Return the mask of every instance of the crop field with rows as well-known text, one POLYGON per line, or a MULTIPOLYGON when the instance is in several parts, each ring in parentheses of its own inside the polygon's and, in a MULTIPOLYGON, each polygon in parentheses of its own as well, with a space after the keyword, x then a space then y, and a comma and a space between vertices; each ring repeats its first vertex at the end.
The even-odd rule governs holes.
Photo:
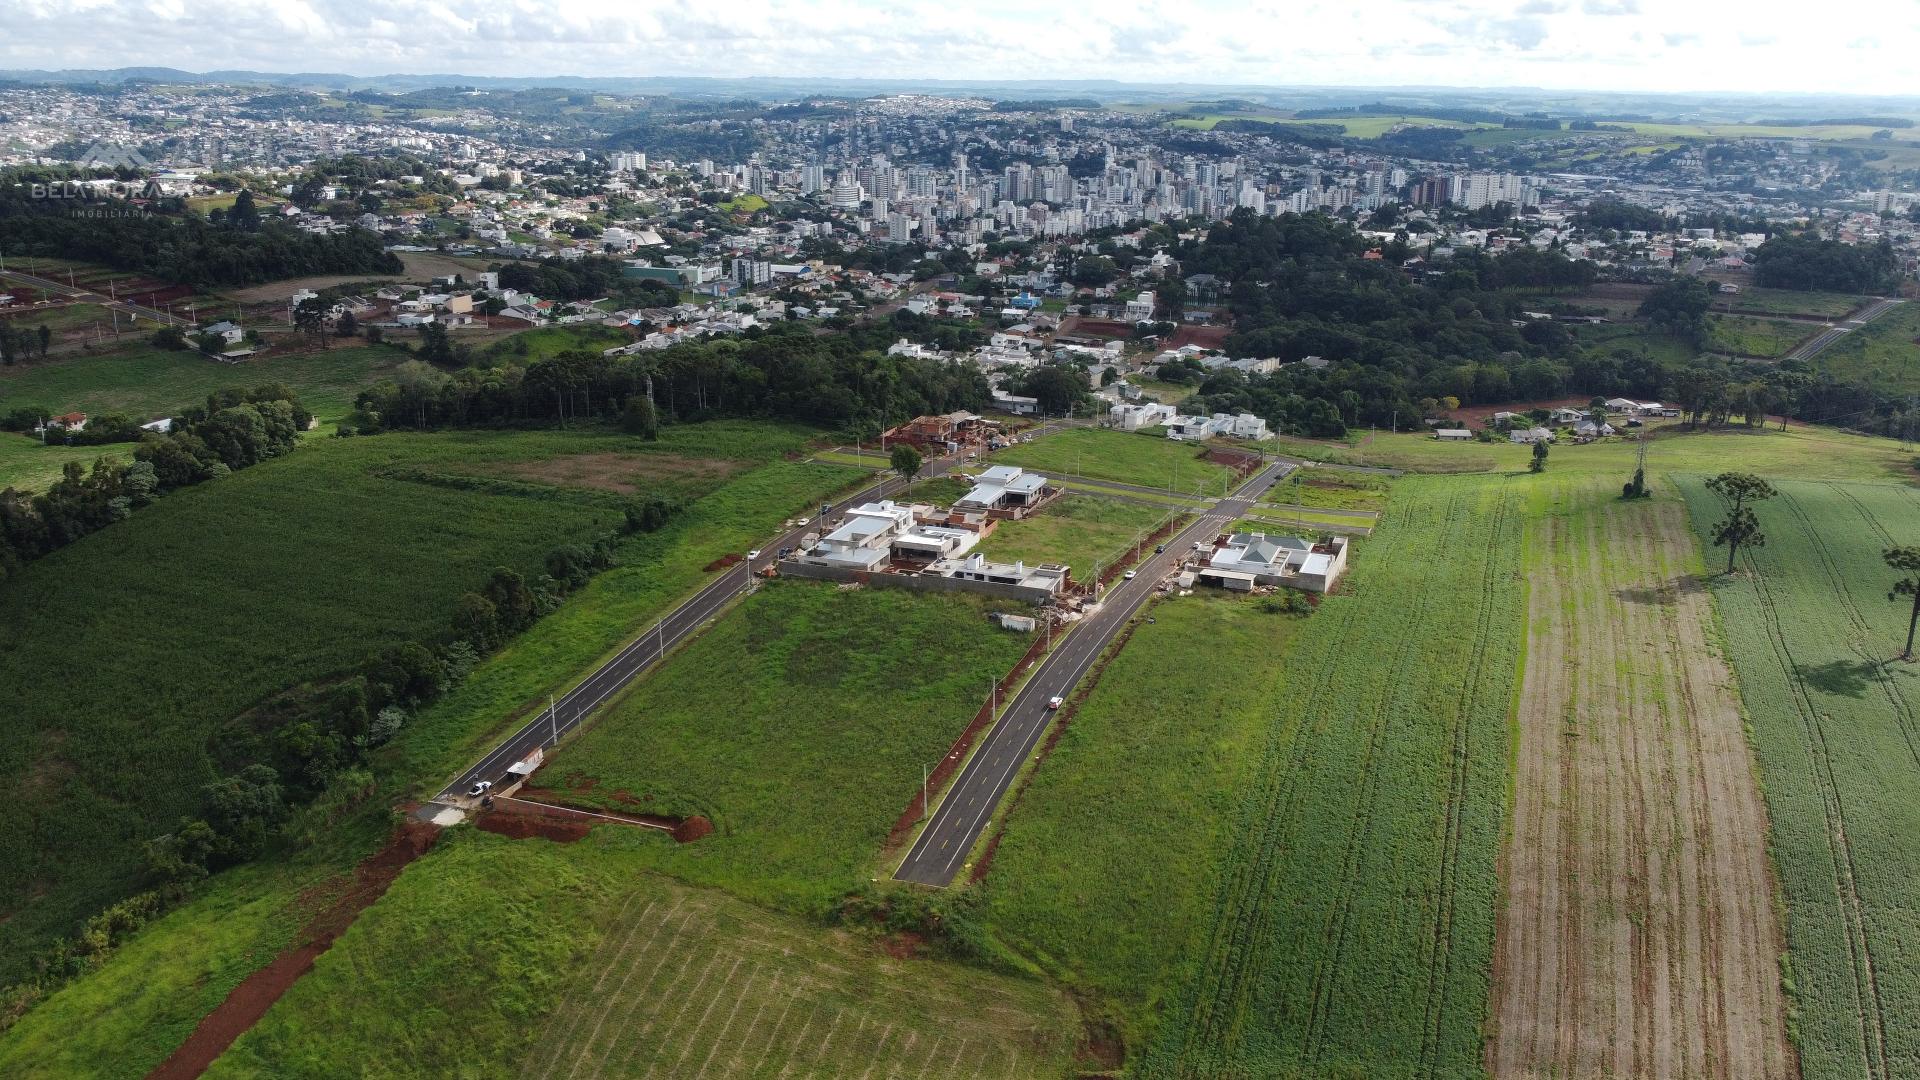
MULTIPOLYGON (((1920 1075, 1920 720, 1920 669, 1896 659, 1904 642, 1909 604, 1887 599, 1895 575, 1881 561, 1884 547, 1920 542, 1920 492, 1896 485, 1778 482, 1779 497, 1756 507, 1767 544, 1740 552, 1741 573, 1712 581, 1729 655, 1738 678, 1771 822, 1771 851, 1785 897, 1790 1019, 1805 1078, 1887 1078, 1920 1075)), ((1723 510, 1719 499, 1692 477, 1682 481, 1695 527, 1704 539, 1723 510)))
POLYGON ((1142 1065, 1150 1072, 1183 1075, 1478 1075, 1490 980, 1498 850, 1507 795, 1510 707, 1524 630, 1520 537, 1529 481, 1411 477, 1396 483, 1385 525, 1357 562, 1345 594, 1327 598, 1293 648, 1265 747, 1243 797, 1216 904, 1188 983, 1142 1065))

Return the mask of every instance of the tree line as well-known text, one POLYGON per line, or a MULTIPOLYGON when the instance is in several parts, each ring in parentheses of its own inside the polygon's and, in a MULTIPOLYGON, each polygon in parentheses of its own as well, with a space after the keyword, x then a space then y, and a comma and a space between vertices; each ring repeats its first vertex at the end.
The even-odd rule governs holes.
POLYGON ((790 323, 754 329, 743 335, 624 355, 577 349, 525 364, 510 357, 481 356, 472 365, 452 371, 418 361, 403 364, 392 377, 360 393, 341 433, 370 433, 393 428, 417 429, 620 420, 635 399, 646 401, 660 423, 725 417, 764 417, 872 433, 917 415, 987 408, 992 391, 984 375, 971 364, 882 354, 892 337, 885 329, 864 329, 845 334, 817 335, 805 325, 790 323))
POLYGON ((384 249, 379 235, 358 228, 324 235, 308 233, 281 222, 228 213, 219 225, 186 210, 178 199, 157 200, 144 207, 119 199, 90 200, 85 205, 101 211, 99 215, 70 216, 73 200, 33 199, 29 190, 0 176, 0 231, 7 254, 77 259, 184 285, 245 285, 300 276, 343 274, 399 274, 403 269, 398 258, 384 249))

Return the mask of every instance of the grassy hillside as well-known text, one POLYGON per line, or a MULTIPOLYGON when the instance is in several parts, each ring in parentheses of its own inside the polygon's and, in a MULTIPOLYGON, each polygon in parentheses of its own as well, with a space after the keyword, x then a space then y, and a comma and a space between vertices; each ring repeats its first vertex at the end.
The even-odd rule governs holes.
POLYGON ((1064 1075, 1076 1038, 1072 1006, 1045 986, 934 961, 893 959, 864 937, 829 933, 648 872, 633 832, 609 826, 571 847, 464 831, 414 865, 283 1000, 207 1072, 212 1077, 338 1077, 343 1062, 361 1063, 390 1076, 849 1076, 891 1074, 942 1077, 1064 1075))
MULTIPOLYGON (((1771 852, 1785 898, 1790 990, 1803 1075, 1810 1078, 1895 1077, 1920 1073, 1920 870, 1920 670, 1894 659, 1904 643, 1909 603, 1887 601, 1894 574, 1882 562, 1881 549, 1920 537, 1920 493, 1898 486, 1780 482, 1780 497, 1756 507, 1768 544, 1740 552, 1741 573, 1710 582, 1746 711, 1772 827, 1771 852)), ((1709 566, 1724 566, 1724 551, 1711 548, 1710 527, 1722 514, 1722 503, 1693 477, 1682 482, 1709 566)))

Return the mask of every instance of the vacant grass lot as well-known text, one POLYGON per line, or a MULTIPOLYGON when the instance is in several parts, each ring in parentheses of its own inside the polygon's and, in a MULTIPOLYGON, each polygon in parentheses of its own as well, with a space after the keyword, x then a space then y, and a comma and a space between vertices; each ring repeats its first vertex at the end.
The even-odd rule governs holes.
POLYGON ((1815 365, 1838 381, 1870 385, 1885 393, 1907 394, 1920 391, 1920 318, 1920 303, 1910 302, 1898 306, 1832 344, 1813 360, 1815 365))
POLYGON ((1708 317, 1709 334, 1707 348, 1711 350, 1746 356, 1776 358, 1783 357, 1820 328, 1811 324, 1735 315, 1713 315, 1708 317))
POLYGON ((117 352, 52 360, 0 370, 0 412, 23 405, 42 405, 57 413, 74 410, 97 414, 119 411, 145 421, 202 401, 209 392, 228 387, 251 387, 272 382, 284 383, 299 395, 303 404, 325 423, 345 415, 359 390, 379 380, 408 357, 387 347, 351 346, 231 364, 212 360, 192 350, 167 352, 142 345, 117 352))
POLYGON ((748 899, 818 914, 865 880, 889 827, 917 789, 922 765, 939 759, 978 706, 990 679, 1005 674, 1031 639, 995 628, 984 615, 1005 603, 969 594, 921 594, 889 589, 843 590, 825 583, 773 581, 662 667, 655 669, 601 720, 557 753, 547 785, 582 776, 598 782, 590 796, 607 800, 622 790, 652 812, 710 817, 719 832, 696 843, 676 846, 664 841, 652 848, 659 867, 691 881, 723 886, 748 899))
MULTIPOLYGON (((1920 1074, 1920 843, 1920 671, 1895 659, 1905 639, 1908 602, 1887 600, 1894 574, 1882 563, 1881 549, 1920 537, 1920 499, 1912 489, 1894 485, 1779 482, 1780 497, 1755 507, 1768 544, 1741 550, 1741 573, 1710 579, 1728 652, 1739 682, 1771 823, 1770 849, 1785 899, 1793 1030, 1804 1077, 1900 1077, 1920 1074)), ((1723 506, 1694 476, 1680 479, 1709 567, 1724 566, 1724 550, 1711 547, 1710 531, 1723 506)))
POLYGON ((1491 973, 1497 851, 1507 803, 1512 695, 1523 639, 1522 523, 1536 478, 1408 478, 1396 482, 1385 526, 1361 547, 1344 593, 1327 598, 1301 631, 1286 661, 1284 681, 1266 701, 1268 721, 1249 782, 1238 793, 1215 896, 1180 988, 1140 1066, 1148 1076, 1478 1076, 1491 973))
POLYGON ((609 826, 570 847, 462 830, 409 869, 288 994, 208 1072, 208 1077, 334 1077, 348 1060, 390 1076, 822 1076, 1024 1077, 1065 1073, 1076 1037, 1072 1005, 1042 985, 934 961, 892 959, 866 938, 814 928, 646 871, 646 838, 609 826))
POLYGON ((1074 716, 1010 816, 990 872, 981 884, 983 914, 998 941, 1019 957, 1102 1002, 1101 1011, 1117 1015, 1129 1046, 1145 1046, 1169 997, 1180 991, 1187 958, 1204 948, 1242 791, 1265 743, 1286 657, 1296 636, 1315 630, 1312 621, 1261 612, 1257 601, 1207 592, 1150 607, 1156 622, 1140 626, 1074 716), (1142 887, 1150 881, 1152 900, 1143 904, 1142 887))
POLYGON ((1220 491, 1223 480, 1231 476, 1231 469, 1202 460, 1204 451, 1189 443, 1110 430, 1073 428, 995 453, 993 463, 1017 465, 1051 475, 1075 475, 1184 493, 1201 492, 1214 495, 1220 491))
POLYGON ((1030 566, 1043 562, 1068 564, 1076 581, 1091 581, 1098 567, 1110 565, 1145 532, 1149 531, 1175 511, 1151 506, 1105 499, 1090 495, 1066 495, 1033 517, 1020 521, 1004 521, 978 549, 990 560, 1006 562, 1022 561, 1030 566))
POLYGON ((1379 511, 1386 505, 1390 477, 1337 470, 1302 469, 1295 472, 1268 492, 1263 502, 1273 505, 1284 505, 1336 510, 1379 511))
POLYGON ((1575 338, 1583 345, 1609 353, 1622 350, 1632 353, 1644 354, 1657 361, 1673 364, 1682 364, 1698 356, 1698 350, 1682 338, 1635 323, 1623 324, 1577 324, 1572 327, 1575 338))
POLYGON ((1865 298, 1850 294, 1747 287, 1737 294, 1723 294, 1716 297, 1714 307, 1769 313, 1838 316, 1846 314, 1860 306, 1865 298))

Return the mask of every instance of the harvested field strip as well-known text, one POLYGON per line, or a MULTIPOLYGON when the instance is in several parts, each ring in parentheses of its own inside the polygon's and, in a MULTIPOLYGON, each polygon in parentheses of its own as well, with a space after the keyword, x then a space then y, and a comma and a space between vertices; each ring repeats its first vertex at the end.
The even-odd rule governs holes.
MULTIPOLYGON (((1912 943, 1920 938, 1920 770, 1913 719, 1920 678, 1912 666, 1889 661, 1904 640, 1906 607, 1885 602, 1891 575, 1879 558, 1889 539, 1920 535, 1920 506, 1909 489, 1893 485, 1780 482, 1780 496, 1757 509, 1768 544, 1741 552, 1743 573, 1712 582, 1730 654, 1739 677, 1772 824, 1771 847, 1785 900, 1791 1000, 1802 1074, 1812 1078, 1920 1076, 1920 973, 1912 943)), ((1697 529, 1704 533, 1720 515, 1721 504, 1693 478, 1681 478, 1697 529)))
POLYGON ((1563 486, 1529 535, 1530 642, 1518 713, 1519 747, 1513 827, 1505 855, 1506 901, 1501 913, 1488 1066, 1495 1076, 1587 1075, 1781 1077, 1793 1075, 1779 977, 1779 943, 1764 845, 1766 825, 1729 673, 1714 653, 1712 619, 1682 507, 1673 502, 1621 503, 1604 482, 1563 486))
POLYGON ((1495 849, 1503 813, 1512 666, 1486 660, 1519 652, 1519 501, 1526 482, 1418 478, 1396 487, 1389 517, 1421 527, 1390 524, 1358 555, 1348 594, 1327 598, 1287 669, 1269 742, 1246 796, 1207 945, 1166 1029, 1147 1054, 1146 1072, 1186 1075, 1454 1074, 1477 1069, 1491 957, 1495 849))

